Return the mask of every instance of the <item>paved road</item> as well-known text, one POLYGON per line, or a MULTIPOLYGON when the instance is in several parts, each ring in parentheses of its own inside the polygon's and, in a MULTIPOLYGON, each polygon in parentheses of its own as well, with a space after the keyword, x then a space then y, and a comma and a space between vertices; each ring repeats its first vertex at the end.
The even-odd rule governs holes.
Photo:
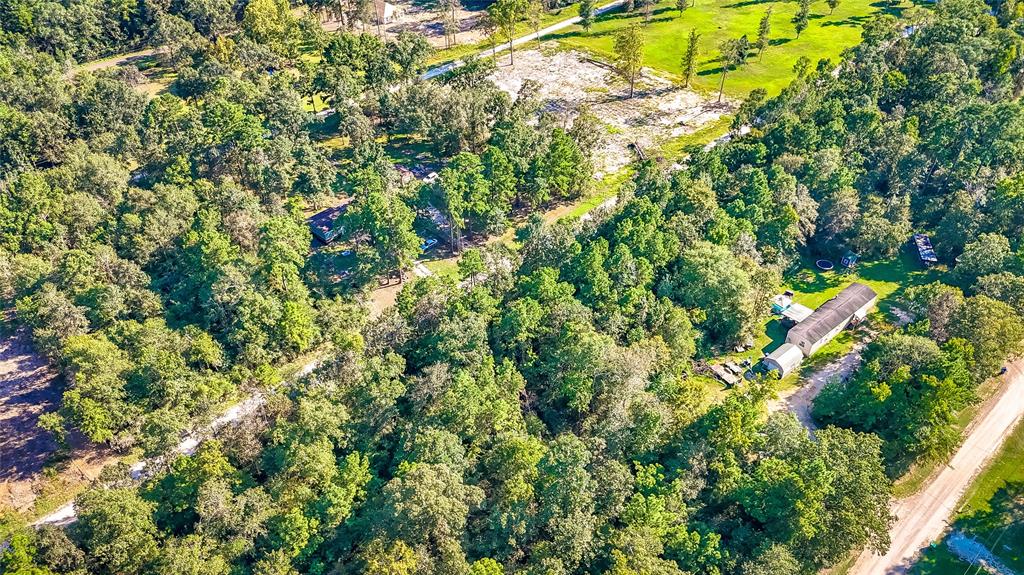
POLYGON ((897 518, 891 532, 891 545, 886 554, 879 556, 867 550, 860 555, 848 575, 891 575, 908 573, 920 550, 941 537, 953 515, 963 493, 994 452, 998 450, 1024 412, 1024 359, 1007 365, 1006 382, 994 396, 984 404, 972 425, 963 444, 949 463, 918 493, 895 503, 893 511, 897 518))
MULTIPOLYGON (((537 32, 528 34, 514 39, 511 44, 513 48, 576 24, 582 20, 578 15, 541 29, 537 32)), ((456 60, 430 69, 421 75, 421 79, 428 80, 434 78, 464 65, 463 60, 456 60)), ((594 10, 594 15, 597 16, 617 8, 625 4, 626 0, 615 0, 594 10)), ((507 42, 496 48, 496 53, 501 53, 509 49, 509 43, 507 42)))

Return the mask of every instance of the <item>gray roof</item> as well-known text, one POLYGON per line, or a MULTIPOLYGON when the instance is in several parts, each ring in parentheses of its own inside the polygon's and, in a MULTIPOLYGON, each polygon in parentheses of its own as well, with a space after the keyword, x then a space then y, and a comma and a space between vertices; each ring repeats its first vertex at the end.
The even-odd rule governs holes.
POLYGON ((869 302, 875 299, 877 295, 871 288, 863 284, 854 282, 834 297, 819 307, 809 316, 790 330, 786 338, 805 339, 811 342, 818 341, 836 327, 844 323, 859 309, 869 302))

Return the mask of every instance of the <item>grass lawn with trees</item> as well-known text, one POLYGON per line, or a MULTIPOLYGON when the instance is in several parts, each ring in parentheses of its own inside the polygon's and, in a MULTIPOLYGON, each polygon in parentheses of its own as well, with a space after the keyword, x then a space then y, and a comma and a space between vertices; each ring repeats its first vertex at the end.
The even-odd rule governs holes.
MULTIPOLYGON (((909 250, 904 250, 895 258, 870 262, 860 262, 854 270, 821 271, 814 267, 814 262, 805 258, 797 271, 786 277, 784 288, 794 292, 794 302, 815 309, 833 297, 855 281, 869 286, 879 295, 878 310, 887 317, 899 295, 909 286, 925 284, 939 279, 938 270, 923 268, 909 250)), ((784 342, 787 331, 774 314, 766 323, 764 335, 755 340, 753 348, 744 352, 728 355, 730 359, 739 360, 748 358, 755 361, 784 342)), ((812 359, 805 364, 805 368, 819 366, 844 353, 856 342, 850 332, 843 332, 831 342, 819 350, 812 359)))
POLYGON ((720 79, 719 43, 746 35, 752 44, 756 41, 759 23, 768 8, 772 8, 770 44, 760 58, 752 52, 746 63, 726 74, 725 93, 734 97, 744 97, 756 88, 763 87, 773 96, 794 78, 793 66, 802 55, 815 62, 825 57, 837 61, 842 51, 860 42, 862 26, 880 11, 901 12, 909 4, 886 5, 876 0, 841 0, 831 15, 827 3, 819 0, 811 4, 808 28, 798 38, 792 21, 799 8, 798 2, 759 2, 747 0, 698 0, 680 14, 676 0, 662 0, 653 6, 651 21, 646 26, 644 12, 639 6, 631 13, 615 11, 597 17, 589 34, 577 26, 551 36, 567 46, 592 52, 606 58, 612 58, 615 34, 631 24, 642 24, 645 40, 643 64, 679 76, 681 69, 681 59, 686 48, 689 31, 694 27, 700 33, 698 66, 692 85, 700 91, 718 91, 720 79))

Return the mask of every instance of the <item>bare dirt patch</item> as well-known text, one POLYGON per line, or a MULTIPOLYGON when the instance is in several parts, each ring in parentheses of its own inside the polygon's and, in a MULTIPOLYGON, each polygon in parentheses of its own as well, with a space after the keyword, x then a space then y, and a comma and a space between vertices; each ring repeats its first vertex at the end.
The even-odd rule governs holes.
POLYGON ((666 142, 686 135, 732 111, 734 105, 729 102, 717 103, 716 99, 676 86, 646 70, 636 86, 634 97, 629 99, 629 85, 608 66, 573 50, 550 50, 550 44, 538 50, 525 50, 516 52, 514 66, 507 65, 499 58, 499 69, 490 77, 499 87, 515 97, 528 79, 539 83, 538 95, 546 111, 565 115, 568 124, 584 104, 604 123, 605 131, 595 155, 596 177, 616 172, 634 159, 630 146, 635 143, 643 150, 656 153, 666 142))
POLYGON ((15 481, 30 478, 41 471, 49 455, 56 447, 49 435, 35 425, 41 415, 56 408, 60 400, 60 391, 56 375, 44 358, 35 353, 24 330, 0 338, 0 451, 3 455, 0 467, 0 481, 15 481))
MULTIPOLYGON (((422 34, 434 48, 446 48, 441 15, 438 11, 414 2, 396 2, 390 21, 379 26, 375 22, 357 23, 355 29, 376 34, 382 33, 386 38, 393 38, 403 31, 410 31, 422 34)), ((474 44, 484 39, 486 35, 481 25, 484 14, 484 10, 475 10, 461 7, 456 10, 455 19, 458 28, 455 36, 456 44, 474 44)), ((344 25, 342 20, 329 17, 321 23, 324 30, 332 32, 342 29, 344 25)))
POLYGON ((58 464, 54 464, 53 459, 59 448, 48 433, 37 426, 40 415, 58 408, 63 387, 56 372, 45 359, 34 351, 27 333, 23 329, 0 337, 0 508, 8 507, 22 512, 31 511, 40 504, 50 505, 49 499, 59 500, 72 493, 81 485, 95 479, 104 465, 112 459, 112 455, 96 448, 86 446, 81 438, 73 438, 74 449, 58 464))

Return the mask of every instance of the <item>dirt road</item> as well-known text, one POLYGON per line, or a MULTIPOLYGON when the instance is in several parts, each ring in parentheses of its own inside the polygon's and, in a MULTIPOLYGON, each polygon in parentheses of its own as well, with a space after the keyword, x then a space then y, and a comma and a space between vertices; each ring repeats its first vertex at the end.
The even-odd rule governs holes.
POLYGON ((73 76, 79 73, 95 71, 129 64, 152 55, 158 50, 154 48, 150 48, 134 52, 123 54, 104 59, 89 62, 73 67, 70 71, 70 75, 73 76))
MULTIPOLYGON (((181 440, 175 448, 165 455, 141 461, 131 467, 131 477, 138 481, 147 477, 147 469, 164 460, 181 455, 192 455, 201 442, 229 424, 240 420, 256 412, 266 402, 266 396, 257 391, 230 407, 208 425, 189 434, 181 440)), ((67 503, 56 510, 32 523, 36 527, 44 525, 67 525, 73 523, 77 518, 73 500, 67 503)), ((320 363, 320 359, 314 359, 303 366, 293 377, 298 379, 312 373, 320 363)))
POLYGON ((891 546, 885 555, 879 556, 867 550, 860 555, 847 575, 879 575, 904 574, 909 572, 920 550, 941 537, 955 511, 963 493, 993 453, 997 451, 1007 436, 1024 413, 1024 359, 1007 365, 1006 382, 998 392, 984 404, 968 431, 965 441, 949 463, 918 493, 895 503, 893 511, 897 518, 891 532, 891 546))
POLYGON ((767 403, 769 413, 785 410, 791 411, 807 429, 813 431, 816 427, 811 416, 814 400, 825 385, 831 381, 844 379, 856 370, 860 363, 862 351, 867 342, 858 342, 847 354, 829 363, 806 378, 802 386, 780 393, 778 398, 767 403))

